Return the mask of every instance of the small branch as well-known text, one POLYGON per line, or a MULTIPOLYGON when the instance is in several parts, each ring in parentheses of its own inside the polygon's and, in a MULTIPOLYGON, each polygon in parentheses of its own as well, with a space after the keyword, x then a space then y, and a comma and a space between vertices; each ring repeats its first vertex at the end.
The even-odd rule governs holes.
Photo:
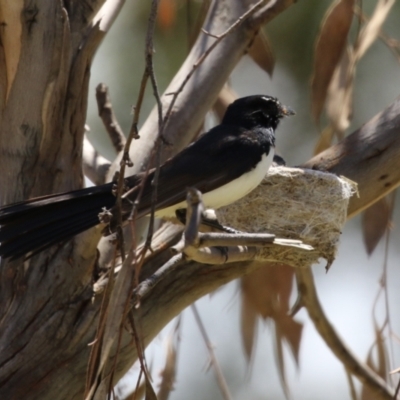
POLYGON ((219 35, 216 35, 212 34, 204 29, 205 28, 201 28, 201 32, 202 32, 208 36, 212 37, 216 39, 219 39, 219 35))
POLYGON ((134 277, 134 270, 130 267, 135 261, 135 253, 129 252, 116 279, 114 284, 111 289, 109 296, 109 302, 101 307, 104 314, 104 324, 101 332, 99 332, 97 337, 99 344, 97 357, 98 363, 94 369, 91 381, 91 387, 86 399, 92 399, 92 394, 96 393, 96 388, 105 382, 107 386, 112 385, 112 377, 115 372, 115 367, 119 353, 122 336, 124 332, 123 325, 130 307, 130 300, 133 287, 134 277), (112 370, 106 370, 108 366, 112 370), (112 351, 115 352, 111 358, 112 351))
MULTIPOLYGON (((119 233, 121 237, 120 241, 120 245, 123 250, 122 225, 122 216, 121 212, 122 198, 124 190, 124 180, 126 167, 133 167, 133 163, 129 154, 132 141, 140 138, 138 128, 139 117, 148 79, 150 77, 153 87, 153 91, 157 101, 159 113, 159 133, 160 131, 162 112, 162 107, 154 74, 152 62, 153 44, 153 36, 157 12, 158 0, 153 0, 149 20, 146 38, 145 56, 146 60, 146 66, 142 78, 137 102, 133 110, 134 116, 128 137, 121 156, 118 184, 117 183, 116 219, 119 233)), ((139 193, 133 205, 129 220, 134 220, 135 209, 140 200, 151 162, 149 161, 145 176, 143 177, 139 193)), ((148 239, 152 236, 153 223, 154 219, 154 207, 155 201, 153 201, 150 224, 149 224, 148 239)), ((151 148, 150 157, 150 161, 154 159, 155 151, 159 146, 151 148)), ((137 266, 137 277, 139 274, 143 258, 142 256, 137 266)), ((143 256, 146 252, 146 248, 148 248, 150 240, 146 240, 146 247, 143 251, 143 256)), ((158 172, 155 173, 155 183, 157 183, 158 177, 158 172)), ((157 159, 160 160, 160 152, 156 151, 157 159)), ((154 197, 156 198, 157 194, 155 189, 154 197)), ((121 257, 124 258, 124 253, 121 257)))
POLYGON ((215 373, 215 375, 223 397, 226 400, 231 400, 232 398, 226 381, 223 375, 222 370, 215 355, 214 351, 213 346, 209 338, 206 330, 202 321, 199 313, 195 304, 192 304, 191 308, 193 312, 195 319, 207 348, 210 357, 210 361, 215 373))
MULTIPOLYGON (((155 148, 152 152, 152 156, 155 150, 155 158, 156 160, 155 165, 156 169, 152 183, 152 197, 150 218, 144 252, 151 247, 151 242, 154 231, 155 208, 156 206, 158 194, 158 183, 161 161, 162 140, 163 114, 162 104, 154 71, 153 59, 154 47, 153 39, 158 8, 159 0, 152 0, 151 8, 146 35, 146 48, 145 52, 146 72, 150 79, 153 90, 153 94, 156 100, 158 116, 158 133, 155 148)), ((147 168, 151 168, 149 164, 147 168)))
POLYGON ((387 400, 393 400, 394 391, 388 386, 384 380, 364 363, 358 359, 344 343, 326 317, 318 298, 312 274, 311 268, 307 267, 295 268, 301 302, 306 308, 310 317, 319 333, 329 347, 339 360, 344 364, 348 371, 354 375, 376 395, 376 399, 387 400))
MULTIPOLYGON (((138 124, 140 112, 148 79, 150 77, 153 88, 153 92, 157 100, 159 115, 159 131, 160 131, 162 116, 162 106, 154 73, 152 61, 153 47, 153 36, 158 5, 158 0, 153 0, 148 25, 146 40, 146 53, 145 51, 146 67, 143 74, 137 102, 134 108, 134 115, 133 120, 129 134, 123 150, 122 158, 120 164, 120 169, 117 190, 116 212, 117 214, 116 218, 117 222, 120 239, 121 255, 124 260, 124 253, 122 231, 121 201, 124 189, 124 182, 126 166, 130 167, 134 166, 129 155, 130 147, 133 139, 139 139, 138 124)), ((152 210, 148 237, 152 237, 152 231, 154 216, 154 210, 152 210)), ((140 199, 146 176, 142 182, 142 187, 139 194, 136 199, 137 204, 140 199)), ((157 183, 158 173, 156 173, 155 180, 155 188, 157 183)), ((159 152, 157 152, 157 159, 161 158, 159 152)), ((133 205, 131 216, 135 213, 133 205)), ((156 198, 156 189, 154 195, 156 198)), ((152 153, 151 159, 154 153, 152 153)))
POLYGON ((94 183, 98 185, 104 184, 111 166, 111 162, 99 154, 94 148, 89 141, 86 136, 84 138, 82 159, 83 167, 83 171, 86 176, 94 183))
POLYGON ((159 384, 159 389, 157 393, 157 400, 168 400, 169 397, 174 388, 175 380, 176 382, 177 365, 180 343, 181 345, 180 335, 181 337, 181 323, 182 315, 177 317, 175 322, 175 326, 169 335, 167 339, 166 348, 166 355, 165 364, 162 370, 159 375, 161 376, 161 381, 159 384))
POLYGON ((161 267, 153 274, 148 278, 142 282, 134 289, 132 298, 135 306, 137 309, 140 305, 141 299, 147 295, 165 276, 172 272, 181 264, 184 259, 182 253, 176 255, 171 258, 161 267))
POLYGON ((99 115, 101 118, 108 134, 115 149, 117 153, 120 153, 123 149, 126 143, 126 139, 114 113, 110 97, 108 92, 108 88, 105 84, 101 83, 96 87, 96 97, 98 108, 99 115))
POLYGON ((153 94, 156 100, 157 105, 158 117, 159 129, 161 130, 162 125, 163 121, 162 104, 154 71, 153 60, 154 47, 154 43, 153 39, 157 14, 158 10, 158 5, 160 0, 152 0, 152 2, 148 24, 146 36, 146 44, 145 55, 146 69, 151 81, 153 90, 153 94))

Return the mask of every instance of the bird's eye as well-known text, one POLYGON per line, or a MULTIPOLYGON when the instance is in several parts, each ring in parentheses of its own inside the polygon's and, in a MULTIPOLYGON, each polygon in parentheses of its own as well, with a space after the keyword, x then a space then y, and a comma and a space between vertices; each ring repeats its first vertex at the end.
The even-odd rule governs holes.
POLYGON ((252 112, 250 115, 256 120, 260 122, 266 122, 270 120, 270 116, 267 114, 265 114, 262 110, 259 110, 252 112))

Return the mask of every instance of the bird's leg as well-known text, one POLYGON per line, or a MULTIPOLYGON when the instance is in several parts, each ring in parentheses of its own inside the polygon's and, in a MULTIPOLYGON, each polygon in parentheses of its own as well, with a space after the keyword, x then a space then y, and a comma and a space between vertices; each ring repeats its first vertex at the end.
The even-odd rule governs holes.
MULTIPOLYGON (((215 230, 232 234, 237 234, 241 232, 230 227, 220 224, 215 213, 215 210, 211 209, 206 209, 203 213, 201 223, 202 227, 206 226, 215 230)), ((175 212, 177 218, 182 224, 186 225, 186 209, 180 209, 175 212)), ((228 256, 229 252, 227 246, 215 246, 216 249, 219 250, 222 255, 225 259, 225 264, 228 260, 228 256)))
POLYGON ((224 225, 220 224, 216 215, 215 210, 211 209, 206 209, 203 213, 202 224, 226 233, 235 234, 242 233, 242 232, 231 227, 224 225))
POLYGON ((175 215, 177 219, 182 225, 186 225, 186 209, 179 209, 175 211, 175 215))
MULTIPOLYGON (((215 210, 211 209, 206 209, 203 213, 202 219, 201 221, 201 225, 213 228, 219 231, 228 233, 233 234, 244 233, 240 231, 225 225, 220 224, 215 213, 215 210)), ((184 225, 186 224, 186 209, 180 209, 175 211, 175 214, 178 221, 184 225)))
POLYGON ((286 162, 285 161, 280 155, 276 154, 275 154, 273 158, 273 165, 276 166, 286 166, 286 162))

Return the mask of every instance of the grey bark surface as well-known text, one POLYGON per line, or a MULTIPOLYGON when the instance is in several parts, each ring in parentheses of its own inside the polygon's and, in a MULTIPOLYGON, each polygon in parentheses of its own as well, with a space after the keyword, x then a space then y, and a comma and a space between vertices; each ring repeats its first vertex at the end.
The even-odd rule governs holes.
MULTIPOLYGON (((105 1, 12 1, 0 0, 0 13, 2 20, 0 55, 0 192, 1 205, 36 196, 80 188, 83 184, 82 153, 91 60, 106 31, 100 25, 91 24, 105 1)), ((97 229, 92 229, 61 245, 52 248, 26 261, 0 261, 0 394, 7 399, 77 399, 83 397, 90 349, 95 337, 102 294, 93 295, 93 287, 97 274, 97 245, 100 235, 97 229)), ((269 8, 260 9, 253 19, 243 24, 219 46, 219 51, 211 54, 179 96, 165 137, 174 144, 163 156, 173 155, 191 141, 206 112, 213 103, 235 65, 246 50, 259 26, 295 2, 286 0, 270 2, 269 8)), ((382 184, 386 192, 399 184, 400 177, 392 162, 400 154, 399 109, 398 102, 391 108, 375 121, 348 138, 350 145, 328 150, 321 158, 310 161, 306 166, 340 173, 358 181, 361 194, 369 186, 368 205, 382 196, 382 184), (375 165, 362 179, 357 166, 364 160, 365 137, 374 138, 372 149, 377 149, 367 160, 375 165), (390 186, 384 177, 389 162, 390 186), (328 166, 325 160, 333 160, 328 166)), ((234 263, 227 266, 207 266, 194 262, 187 262, 173 274, 163 280, 133 313, 140 326, 145 346, 176 315, 192 302, 232 280, 261 267, 261 262, 234 263)), ((247 6, 253 2, 222 0, 213 2, 204 27, 213 34, 221 33, 242 15, 247 6)), ((148 158, 156 137, 158 125, 156 112, 152 112, 141 133, 142 139, 133 146, 131 155, 136 164, 134 168, 142 168, 148 158)), ((137 357, 131 334, 124 330, 115 377, 115 383, 128 369, 137 357)), ((214 38, 202 34, 167 91, 173 91, 181 79, 189 73, 193 64, 214 38)), ((141 279, 147 277, 172 256, 165 248, 146 263, 141 279)), ((162 243, 173 244, 181 233, 180 229, 171 227, 160 233, 162 243)), ((359 212, 364 206, 351 205, 351 214, 359 212)), ((168 102, 168 96, 163 96, 163 102, 168 102)))

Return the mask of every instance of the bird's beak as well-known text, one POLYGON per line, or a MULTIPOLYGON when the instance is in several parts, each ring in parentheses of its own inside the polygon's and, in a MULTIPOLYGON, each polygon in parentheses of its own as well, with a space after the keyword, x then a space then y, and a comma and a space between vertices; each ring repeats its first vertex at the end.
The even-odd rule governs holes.
POLYGON ((283 116, 291 116, 296 114, 294 110, 291 107, 282 105, 281 108, 282 117, 283 116))

